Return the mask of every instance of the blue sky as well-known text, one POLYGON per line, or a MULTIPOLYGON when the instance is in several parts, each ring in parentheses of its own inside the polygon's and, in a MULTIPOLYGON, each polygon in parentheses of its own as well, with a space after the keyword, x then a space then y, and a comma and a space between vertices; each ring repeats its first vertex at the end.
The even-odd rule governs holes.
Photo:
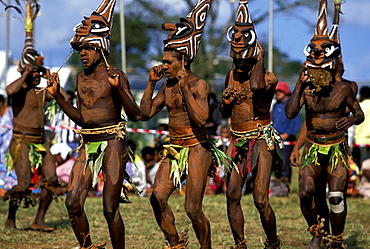
MULTIPOLYGON (((37 51, 42 51, 45 58, 45 62, 46 66, 60 66, 71 51, 69 43, 74 34, 72 28, 81 21, 83 16, 89 16, 94 9, 100 4, 101 0, 40 0, 41 8, 41 15, 36 19, 35 38, 37 51)), ((370 39, 370 1, 356 0, 348 0, 342 7, 343 15, 341 15, 340 26, 340 35, 345 72, 344 77, 349 79, 368 84, 370 85, 370 49, 368 44, 370 39)), ((274 45, 284 52, 288 54, 290 58, 304 62, 305 57, 303 53, 303 49, 309 42, 312 37, 317 17, 317 10, 311 11, 305 10, 298 14, 306 17, 311 23, 307 24, 287 14, 283 15, 275 15, 274 22, 274 45)), ((18 59, 23 48, 24 36, 24 30, 22 22, 12 16, 17 16, 13 10, 11 14, 10 39, 10 49, 14 59, 18 59)), ((0 50, 4 50, 5 46, 5 12, 2 7, 0 10, 0 50)), ((269 0, 259 0, 257 1, 251 1, 249 5, 253 16, 254 10, 263 11, 268 9, 269 5, 269 0)), ((267 40, 268 34, 268 20, 256 26, 257 33, 259 38, 267 40)), ((329 11, 329 25, 332 19, 331 11, 329 11)), ((234 7, 236 11, 239 1, 235 1, 234 7)), ((186 15, 190 10, 184 10, 182 15, 186 15)), ((329 0, 329 8, 332 8, 333 3, 329 0)), ((181 0, 172 0, 173 5, 176 6, 173 2, 181 0)), ((118 2, 115 10, 118 11, 118 2)))

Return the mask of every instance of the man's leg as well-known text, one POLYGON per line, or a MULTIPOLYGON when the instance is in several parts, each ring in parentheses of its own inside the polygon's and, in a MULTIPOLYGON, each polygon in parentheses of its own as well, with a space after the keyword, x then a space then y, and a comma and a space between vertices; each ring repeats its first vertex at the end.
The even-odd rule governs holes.
POLYGON ((209 170, 212 163, 212 156, 211 152, 201 144, 197 145, 189 148, 189 168, 186 183, 187 189, 186 187, 185 209, 188 216, 192 220, 193 227, 201 247, 199 248, 211 248, 211 235, 210 224, 202 209, 202 203, 209 170))
MULTIPOLYGON (((52 231, 55 229, 45 224, 44 220, 47 210, 50 205, 52 201, 52 195, 46 188, 42 188, 41 197, 38 210, 34 221, 31 226, 32 229, 38 229, 46 231, 52 231)), ((47 150, 46 154, 44 158, 44 164, 41 169, 41 174, 44 179, 49 185, 54 186, 58 184, 57 180, 56 171, 56 166, 53 155, 51 154, 49 149, 45 143, 44 145, 47 150)))
POLYGON ((107 222, 111 239, 112 247, 115 249, 121 248, 125 248, 125 230, 124 223, 120 214, 119 209, 119 201, 123 182, 123 178, 125 171, 128 154, 127 153, 127 149, 123 140, 117 140, 115 139, 108 142, 108 146, 105 152, 104 161, 103 171, 104 177, 103 201, 104 215, 107 222))
POLYGON ((160 228, 171 246, 175 246, 179 244, 179 236, 176 229, 175 224, 175 218, 173 213, 171 209, 168 204, 168 199, 172 192, 176 189, 173 182, 172 178, 170 178, 170 170, 169 159, 165 158, 162 162, 161 160, 154 182, 153 189, 150 199, 151 205, 157 222, 160 228))
POLYGON ((91 245, 91 238, 89 234, 89 225, 84 209, 84 204, 88 193, 91 187, 92 176, 89 167, 85 168, 86 157, 85 156, 85 146, 82 146, 79 152, 74 165, 71 172, 68 184, 67 198, 65 203, 67 208, 70 221, 76 237, 81 247, 87 247, 91 245))
POLYGON ((241 243, 244 239, 244 217, 240 201, 242 196, 242 188, 245 181, 237 171, 234 168, 231 173, 228 174, 227 179, 226 186, 227 208, 228 219, 232 232, 234 238, 235 244, 241 243))
MULTIPOLYGON (((321 234, 319 234, 319 230, 320 222, 317 218, 324 218, 326 226, 324 226, 324 230, 326 230, 328 222, 328 208, 326 202, 326 171, 322 171, 322 165, 324 165, 324 159, 319 154, 320 160, 321 158, 320 165, 311 164, 303 168, 301 166, 299 173, 299 182, 300 204, 301 210, 304 217, 308 225, 310 233, 313 235, 312 239, 305 249, 314 249, 319 248, 321 241, 321 234), (320 211, 317 209, 320 208, 320 211)), ((306 142, 304 150, 303 157, 306 155, 311 145, 310 143, 306 142)))
MULTIPOLYGON (((21 142, 20 147, 21 145, 20 152, 20 156, 19 160, 15 164, 15 171, 17 176, 18 182, 10 191, 14 190, 15 194, 18 192, 23 193, 27 190, 31 183, 31 168, 28 156, 29 156, 29 148, 27 144, 21 142)), ((5 229, 16 229, 16 214, 18 207, 17 200, 10 200, 9 205, 8 215, 7 219, 5 223, 5 229)), ((16 142, 15 140, 11 140, 10 148, 13 147, 16 142)), ((15 155, 11 151, 13 159, 15 155)))
POLYGON ((278 240, 276 229, 276 220, 274 212, 269 202, 268 192, 271 172, 272 170, 272 163, 273 155, 267 149, 266 143, 262 140, 257 140, 259 153, 257 168, 255 172, 257 172, 255 178, 253 189, 254 204, 259 212, 262 225, 267 236, 269 244, 275 244, 278 240))
POLYGON ((348 171, 343 164, 342 160, 340 160, 334 172, 331 174, 331 166, 328 167, 328 179, 329 191, 330 215, 330 221, 332 230, 332 234, 336 236, 342 234, 344 230, 346 219, 347 213, 346 196, 346 192, 348 180, 348 171))
MULTIPOLYGON (((244 217, 242 209, 240 202, 242 195, 242 189, 245 181, 237 171, 234 169, 227 174, 226 185, 227 210, 228 219, 232 232, 234 240, 236 245, 240 243, 244 243, 244 217)), ((234 145, 234 143, 232 139, 227 150, 227 154, 230 158, 234 145)))

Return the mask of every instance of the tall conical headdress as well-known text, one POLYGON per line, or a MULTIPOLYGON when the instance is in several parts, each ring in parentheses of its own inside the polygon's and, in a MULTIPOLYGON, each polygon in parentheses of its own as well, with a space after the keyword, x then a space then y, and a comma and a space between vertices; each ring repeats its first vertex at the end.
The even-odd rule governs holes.
POLYGON ((310 44, 305 47, 304 52, 307 57, 306 58, 307 62, 306 66, 313 68, 319 68, 334 69, 333 58, 337 57, 341 55, 339 39, 339 33, 338 28, 339 22, 340 6, 341 2, 337 0, 333 0, 335 4, 335 10, 332 28, 330 34, 328 34, 327 13, 327 0, 320 0, 320 4, 318 16, 318 19, 313 38, 311 40, 310 44))
POLYGON ((112 29, 113 23, 114 9, 116 0, 103 0, 96 10, 92 13, 90 17, 84 17, 83 21, 75 26, 73 30, 76 32, 75 36, 70 41, 72 48, 79 51, 81 45, 86 43, 93 47, 102 48, 108 55, 110 52, 110 37, 112 29))
POLYGON ((228 29, 227 35, 229 42, 230 40, 231 46, 230 55, 232 58, 239 59, 256 58, 260 51, 258 44, 257 37, 254 27, 249 8, 247 0, 239 0, 239 6, 237 12, 235 24, 228 29))
POLYGON ((25 30, 25 44, 18 67, 18 72, 23 72, 25 69, 27 64, 30 64, 33 68, 37 70, 44 71, 43 64, 44 66, 43 59, 44 59, 35 49, 33 43, 33 24, 39 11, 40 7, 36 0, 26 0, 26 7, 25 30))
POLYGON ((340 44, 339 31, 339 17, 341 13, 342 15, 341 8, 341 1, 343 0, 334 0, 335 9, 333 21, 332 28, 329 35, 329 39, 333 42, 338 44, 338 45, 340 44))
POLYGON ((184 18, 180 18, 180 22, 175 24, 165 23, 162 25, 162 29, 170 32, 167 38, 163 41, 165 50, 170 49, 176 50, 181 53, 185 55, 191 62, 195 60, 200 43, 208 11, 211 6, 212 0, 199 0, 195 6, 189 14, 184 18))

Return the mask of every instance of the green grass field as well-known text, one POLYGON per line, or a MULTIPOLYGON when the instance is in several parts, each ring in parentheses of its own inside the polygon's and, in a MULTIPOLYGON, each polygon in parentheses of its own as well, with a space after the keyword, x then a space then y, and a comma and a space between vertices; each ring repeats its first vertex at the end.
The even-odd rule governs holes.
MULTIPOLYGON (((28 249, 51 248, 63 248, 67 249, 78 248, 78 244, 75 238, 67 216, 67 212, 63 202, 53 202, 46 217, 46 222, 57 229, 51 233, 45 233, 28 230, 36 212, 36 207, 25 209, 20 208, 17 214, 17 226, 20 230, 5 230, 3 226, 7 213, 7 204, 0 200, 0 248, 24 248, 28 249)), ((161 248, 165 240, 155 221, 148 198, 139 198, 132 195, 133 204, 122 204, 120 208, 126 227, 126 248, 142 248, 146 249, 161 248)), ((272 197, 270 201, 276 213, 278 233, 283 242, 283 248, 303 248, 310 240, 310 234, 306 231, 307 226, 300 211, 296 179, 297 173, 295 169, 293 187, 293 193, 288 197, 272 197)), ((370 248, 370 200, 365 200, 358 198, 348 198, 348 213, 344 239, 350 249, 370 248)), ((204 211, 211 223, 213 249, 229 248, 233 245, 233 241, 227 218, 225 195, 219 194, 204 197, 204 211)), ((245 230, 248 248, 263 248, 265 236, 251 195, 245 195, 242 200, 245 219, 245 230)), ((90 222, 91 234, 93 242, 107 241, 107 248, 111 248, 109 240, 109 236, 106 223, 102 213, 102 198, 88 198, 85 209, 90 222)), ((180 232, 189 227, 189 249, 198 248, 196 237, 191 227, 191 223, 184 211, 184 196, 173 196, 170 200, 170 204, 175 214, 177 227, 180 232)))

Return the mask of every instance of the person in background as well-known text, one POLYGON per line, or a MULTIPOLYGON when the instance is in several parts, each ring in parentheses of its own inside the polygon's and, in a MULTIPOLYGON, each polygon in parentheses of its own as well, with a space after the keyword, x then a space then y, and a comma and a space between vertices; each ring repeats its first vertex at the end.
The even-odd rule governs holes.
POLYGON ((1 164, 5 164, 5 155, 7 150, 8 150, 10 142, 12 138, 12 134, 13 128, 12 130, 13 122, 13 112, 11 107, 6 105, 5 104, 5 99, 3 95, 0 95, 0 162, 1 164))
POLYGON ((71 170, 73 165, 75 161, 74 157, 72 156, 73 150, 70 146, 65 143, 58 143, 51 146, 50 151, 54 156, 57 165, 56 172, 59 181, 63 183, 68 183, 71 170))
MULTIPOLYGON (((52 124, 56 129, 55 130, 55 135, 53 139, 54 143, 64 143, 71 147, 73 150, 72 155, 73 153, 73 157, 77 157, 77 151, 76 151, 79 145, 80 140, 80 136, 79 136, 72 131, 77 128, 77 126, 63 111, 59 111, 55 117, 52 124)), ((75 99, 75 93, 72 91, 66 91, 67 97, 66 101, 67 100, 71 105, 76 106, 75 99)))
POLYGON ((155 178, 159 165, 158 163, 160 158, 159 157, 158 152, 155 148, 147 146, 142 149, 142 158, 145 165, 145 169, 146 189, 146 196, 150 196, 150 195, 152 191, 152 186, 154 183, 155 178))
POLYGON ((360 106, 364 113, 365 117, 365 118, 364 122, 358 125, 355 125, 354 138, 355 145, 356 144, 361 146, 358 148, 353 148, 359 151, 360 157, 359 155, 359 160, 357 160, 357 162, 361 170, 361 166, 364 160, 370 158, 370 87, 366 86, 363 86, 360 90, 360 97, 359 102, 360 100, 360 106))
POLYGON ((220 104, 217 98, 216 94, 211 92, 208 96, 209 108, 209 116, 207 120, 206 126, 209 135, 216 135, 218 126, 221 124, 221 118, 219 110, 219 104, 220 104))
POLYGON ((358 189, 358 193, 365 199, 370 199, 370 158, 363 161, 361 171, 361 178, 360 183, 358 189))
MULTIPOLYGON (((170 140, 170 138, 168 134, 158 134, 154 137, 155 147, 157 151, 162 151, 164 147, 162 146, 165 144, 169 144, 170 140)), ((164 132, 162 131, 168 131, 169 129, 169 125, 167 124, 159 124, 158 127, 158 131, 164 132)))
MULTIPOLYGON (((142 197, 146 196, 146 170, 144 162, 141 157, 137 154, 135 152, 137 147, 135 142, 133 140, 129 139, 126 142, 129 147, 131 150, 132 154, 129 161, 127 162, 126 167, 126 172, 131 178, 133 183, 140 192, 140 197, 142 197)), ((125 179, 124 184, 128 189, 130 192, 134 192, 134 191, 129 183, 128 183, 125 179)))
MULTIPOLYGON (((287 183, 289 185, 291 181, 291 176, 292 172, 289 158, 291 153, 294 145, 289 143, 295 141, 296 141, 296 135, 299 131, 302 124, 300 115, 298 115, 293 119, 287 119, 285 111, 285 106, 289 99, 290 93, 289 86, 286 82, 280 81, 277 85, 275 90, 275 94, 276 102, 272 108, 272 117, 273 127, 279 132, 282 139, 284 143, 284 147, 281 151, 283 160, 283 165, 281 169, 276 169, 275 174, 276 178, 283 182, 287 183)), ((288 193, 285 194, 288 195, 288 193)))
MULTIPOLYGON (((37 199, 39 204, 35 219, 31 225, 31 230, 39 230, 49 232, 56 230, 45 223, 45 216, 53 198, 53 193, 57 192, 60 186, 57 179, 55 162, 46 140, 44 127, 45 123, 45 117, 44 110, 45 102, 52 100, 51 95, 46 92, 37 94, 40 89, 39 85, 42 77, 47 78, 50 74, 49 70, 44 67, 43 57, 36 51, 33 45, 33 23, 41 6, 35 1, 27 1, 25 7, 26 11, 25 16, 25 44, 18 67, 21 76, 6 87, 7 94, 13 109, 13 122, 14 124, 12 138, 6 156, 6 163, 8 171, 15 170, 19 182, 5 193, 4 200, 9 199, 9 205, 8 214, 5 224, 5 229, 16 229, 16 213, 21 203, 28 207, 30 205, 35 205, 37 199), (41 186, 41 192, 36 195, 29 188, 36 183, 37 180, 37 185, 41 186), (37 173, 39 177, 35 182, 32 173, 37 173)), ((62 94, 60 98, 65 98, 62 94)))

